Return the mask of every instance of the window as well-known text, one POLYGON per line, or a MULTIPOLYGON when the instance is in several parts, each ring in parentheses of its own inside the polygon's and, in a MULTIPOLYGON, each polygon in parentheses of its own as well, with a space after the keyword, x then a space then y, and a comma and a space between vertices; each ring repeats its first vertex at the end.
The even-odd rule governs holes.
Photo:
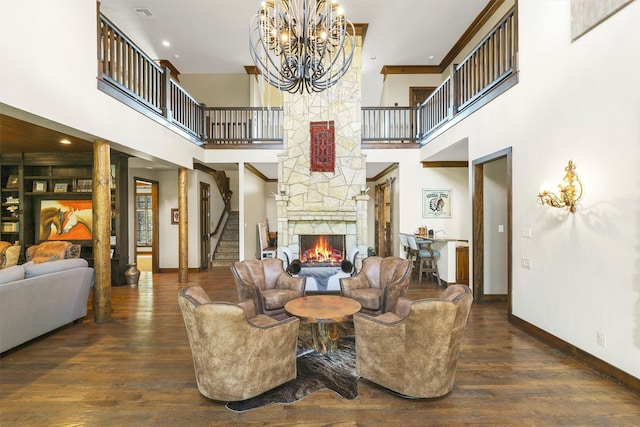
POLYGON ((145 186, 136 186, 136 219, 137 223, 136 232, 136 243, 138 247, 151 246, 153 242, 153 217, 151 187, 150 185, 147 190, 145 186), (148 194, 144 193, 148 190, 148 194))

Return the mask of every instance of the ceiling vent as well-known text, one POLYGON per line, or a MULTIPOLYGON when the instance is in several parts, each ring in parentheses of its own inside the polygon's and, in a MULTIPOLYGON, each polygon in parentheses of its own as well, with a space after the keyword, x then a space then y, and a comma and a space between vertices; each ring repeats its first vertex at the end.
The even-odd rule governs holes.
POLYGON ((145 19, 149 19, 153 18, 153 14, 152 13, 149 9, 145 8, 135 8, 134 10, 135 12, 140 18, 145 19))

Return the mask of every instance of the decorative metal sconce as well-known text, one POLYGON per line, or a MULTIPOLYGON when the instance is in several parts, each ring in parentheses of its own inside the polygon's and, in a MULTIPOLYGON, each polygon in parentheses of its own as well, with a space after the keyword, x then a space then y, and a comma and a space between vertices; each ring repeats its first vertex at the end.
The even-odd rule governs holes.
POLYGON ((583 193, 583 187, 581 182, 578 177, 574 172, 577 167, 570 160, 565 168, 566 173, 563 180, 568 184, 564 186, 561 184, 557 185, 560 191, 560 195, 558 196, 551 192, 544 190, 538 194, 538 202, 542 205, 548 204, 547 205, 558 208, 566 208, 573 214, 576 210, 576 204, 582 199, 583 193))

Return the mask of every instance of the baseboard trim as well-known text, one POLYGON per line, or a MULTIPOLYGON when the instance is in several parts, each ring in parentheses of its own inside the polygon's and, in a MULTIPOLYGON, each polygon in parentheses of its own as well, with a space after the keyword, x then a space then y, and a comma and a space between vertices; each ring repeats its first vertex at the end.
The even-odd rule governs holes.
POLYGON ((502 302, 506 302, 508 301, 507 296, 506 294, 486 294, 482 296, 482 303, 491 303, 502 302))
MULTIPOLYGON (((159 271, 159 273, 178 273, 180 269, 176 268, 160 268, 159 271)), ((197 273, 201 271, 197 268, 189 268, 188 271, 188 273, 197 273)))
POLYGON ((537 327, 510 313, 508 317, 510 323, 532 336, 544 342, 597 372, 599 374, 623 386, 632 392, 640 395, 640 379, 639 379, 600 359, 553 335, 537 327))

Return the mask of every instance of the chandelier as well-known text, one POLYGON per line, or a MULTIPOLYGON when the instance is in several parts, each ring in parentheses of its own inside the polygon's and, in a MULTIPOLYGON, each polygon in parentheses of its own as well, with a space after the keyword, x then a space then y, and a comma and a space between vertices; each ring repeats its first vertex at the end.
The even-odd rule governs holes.
POLYGON ((265 80, 274 87, 291 93, 320 92, 335 85, 348 70, 351 63, 355 46, 355 29, 352 23, 345 18, 342 9, 335 0, 268 0, 263 2, 261 8, 252 20, 250 35, 250 51, 255 64, 265 80))

